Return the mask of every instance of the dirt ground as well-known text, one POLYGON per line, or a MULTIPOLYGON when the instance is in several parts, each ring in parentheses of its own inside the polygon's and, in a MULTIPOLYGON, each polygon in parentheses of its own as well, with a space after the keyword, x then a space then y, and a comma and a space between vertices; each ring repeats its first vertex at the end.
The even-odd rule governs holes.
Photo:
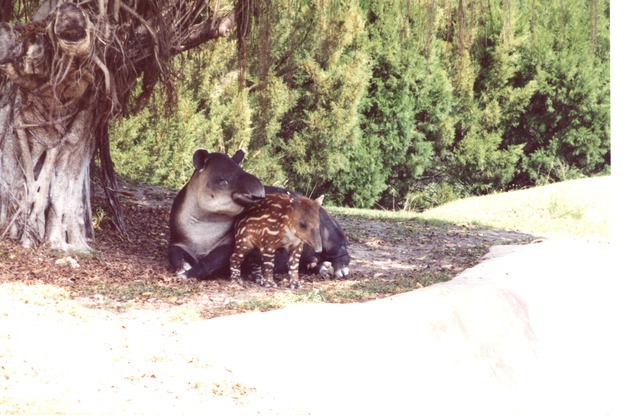
POLYGON ((175 279, 166 262, 169 211, 175 192, 123 181, 121 199, 129 230, 129 240, 123 240, 113 227, 101 197, 96 193, 93 208, 96 235, 93 254, 66 256, 44 249, 24 249, 7 239, 0 240, 0 413, 178 414, 216 412, 235 414, 302 414, 299 410, 242 382, 224 367, 213 365, 178 343, 179 329, 204 319, 250 311, 267 310, 298 302, 353 302, 373 299, 447 280, 478 263, 492 245, 532 242, 535 238, 520 233, 486 230, 454 225, 430 225, 418 220, 386 220, 344 216, 336 217, 347 232, 352 259, 349 278, 337 280, 308 276, 302 278, 303 288, 298 291, 289 290, 285 281, 278 289, 264 289, 253 283, 234 288, 227 280, 196 281, 175 279), (270 306, 248 304, 272 299, 280 301, 270 306))

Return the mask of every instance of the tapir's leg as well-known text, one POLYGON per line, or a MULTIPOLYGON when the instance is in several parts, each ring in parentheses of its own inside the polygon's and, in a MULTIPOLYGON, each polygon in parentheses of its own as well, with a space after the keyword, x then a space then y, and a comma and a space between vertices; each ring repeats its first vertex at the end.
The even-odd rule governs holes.
POLYGON ((234 246, 234 250, 232 254, 230 259, 230 263, 231 281, 233 282, 242 283, 241 268, 246 255, 253 249, 253 245, 249 241, 244 238, 240 238, 234 246))
POLYGON ((281 248, 276 251, 274 262, 274 269, 276 273, 283 273, 288 271, 288 254, 285 248, 281 248))
MULTIPOLYGON (((320 261, 319 256, 311 246, 305 243, 302 250, 301 254, 300 263, 300 269, 305 272, 312 273, 317 273, 316 268, 320 261)), ((291 265, 287 261, 287 266, 291 265)))
POLYGON ((259 284, 263 284, 262 264, 260 260, 260 258, 258 261, 251 264, 251 273, 253 277, 255 282, 259 284))
POLYGON ((290 288, 295 289, 300 288, 298 270, 299 272, 299 267, 301 252, 300 247, 292 249, 289 253, 289 268, 290 288))
POLYGON ((341 278, 349 276, 349 269, 350 257, 345 248, 342 250, 346 252, 330 259, 332 263, 334 275, 337 278, 341 278))
POLYGON ((320 276, 327 277, 332 274, 332 263, 324 259, 323 253, 316 253, 314 249, 308 244, 304 243, 299 266, 301 271, 308 273, 319 274, 320 276))
POLYGON ((325 276, 333 276, 337 278, 342 278, 348 276, 349 272, 349 267, 350 257, 345 246, 341 245, 336 248, 330 248, 334 255, 325 252, 319 253, 315 253, 314 249, 305 242, 300 262, 300 269, 304 272, 313 273, 325 276))
POLYGON ((207 279, 227 274, 229 272, 230 256, 232 255, 233 245, 229 244, 230 245, 223 245, 218 247, 204 257, 200 259, 198 263, 192 266, 185 274, 187 278, 207 279))
POLYGON ((275 249, 266 248, 262 248, 261 251, 263 263, 263 285, 266 287, 277 287, 277 285, 273 279, 275 249))
POLYGON ((262 285, 262 259, 260 251, 258 248, 254 247, 254 249, 246 256, 244 261, 242 264, 242 275, 246 277, 250 273, 255 282, 262 285))
POLYGON ((242 265, 244 255, 237 251, 233 253, 230 259, 230 278, 232 282, 242 283, 241 270, 241 263, 242 265))
POLYGON ((180 247, 178 246, 170 245, 168 251, 169 261, 171 265, 175 270, 178 275, 182 275, 188 270, 195 264, 195 260, 190 254, 180 247))

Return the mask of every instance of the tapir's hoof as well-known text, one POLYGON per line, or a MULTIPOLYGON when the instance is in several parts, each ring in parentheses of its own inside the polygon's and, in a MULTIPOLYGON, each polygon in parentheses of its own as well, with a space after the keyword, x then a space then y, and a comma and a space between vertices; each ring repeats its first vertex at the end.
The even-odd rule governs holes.
POLYGON ((290 283, 290 288, 293 289, 300 289, 301 287, 302 286, 298 283, 290 283))
POLYGON ((239 289, 244 287, 244 284, 242 280, 231 280, 229 286, 231 288, 237 288, 239 289))
POLYGON ((264 287, 271 288, 277 288, 277 284, 273 281, 265 281, 263 285, 264 287))
POLYGON ((326 262, 323 262, 318 273, 322 276, 329 276, 333 274, 333 270, 332 263, 328 261, 324 261, 326 262))
POLYGON ((345 266, 346 267, 339 268, 335 270, 334 274, 336 278, 340 278, 347 277, 349 274, 349 267, 345 266))
POLYGON ((176 274, 177 278, 181 279, 185 279, 189 278, 187 274, 187 272, 193 267, 187 262, 183 262, 183 263, 180 270, 176 272, 176 274))

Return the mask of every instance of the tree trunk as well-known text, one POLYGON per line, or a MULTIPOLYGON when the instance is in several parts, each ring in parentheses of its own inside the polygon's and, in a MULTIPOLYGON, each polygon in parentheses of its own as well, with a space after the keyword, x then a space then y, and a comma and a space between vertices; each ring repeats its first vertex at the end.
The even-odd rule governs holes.
MULTIPOLYGON (((140 2, 121 0, 89 0, 75 3, 58 0, 44 0, 34 12, 31 23, 11 25, 0 21, 0 235, 12 237, 28 248, 43 244, 65 251, 88 251, 94 234, 91 222, 90 187, 90 163, 97 146, 100 150, 101 165, 110 203, 116 208, 117 198, 110 193, 115 187, 108 146, 107 128, 109 121, 125 109, 134 84, 141 78, 144 90, 139 100, 146 96, 158 81, 165 83, 167 95, 170 90, 169 58, 211 39, 225 36, 234 24, 234 14, 221 10, 223 17, 218 16, 219 7, 209 5, 206 0, 144 0, 140 2)), ((27 4, 32 7, 32 0, 1 9, 3 17, 27 4)), ((114 209, 116 216, 121 209, 114 209)))
POLYGON ((48 124, 36 127, 30 122, 28 109, 34 107, 20 91, 9 88, 14 94, 6 96, 13 99, 1 113, 12 120, 0 139, 0 153, 2 157, 0 164, 0 223, 11 238, 20 240, 23 246, 29 247, 45 243, 56 249, 69 250, 89 250, 87 240, 92 237, 89 179, 89 165, 94 148, 94 137, 90 129, 94 111, 89 109, 77 111, 65 123, 55 127, 48 124))
POLYGON ((3 233, 20 240, 22 245, 28 247, 46 243, 55 249, 84 251, 90 248, 87 242, 92 236, 89 179, 89 165, 94 149, 94 108, 86 98, 90 92, 94 78, 92 69, 81 65, 90 52, 92 35, 85 14, 73 4, 58 10, 48 29, 51 36, 46 40, 42 34, 31 36, 27 42, 19 42, 19 37, 24 37, 5 24, 0 30, 0 43, 11 48, 3 48, 0 65, 9 80, 3 85, 0 115, 0 204, 0 225, 4 227, 3 233), (52 60, 47 62, 47 46, 50 39, 55 40, 52 60))

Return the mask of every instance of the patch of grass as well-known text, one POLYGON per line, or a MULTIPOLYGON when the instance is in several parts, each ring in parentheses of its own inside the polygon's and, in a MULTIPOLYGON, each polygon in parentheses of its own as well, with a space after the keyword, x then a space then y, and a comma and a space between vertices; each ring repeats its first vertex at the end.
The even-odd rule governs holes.
MULTIPOLYGON (((610 215, 612 208, 612 181, 610 175, 562 182, 528 189, 468 198, 454 201, 421 213, 410 211, 392 211, 327 207, 330 213, 337 216, 361 217, 370 220, 382 220, 394 222, 414 222, 417 226, 438 227, 450 224, 474 226, 479 228, 508 230, 530 234, 566 237, 571 236, 586 237, 599 240, 610 240, 610 215)), ((349 235, 353 233, 351 228, 349 235)))
POLYGON ((274 293, 240 302, 231 302, 220 307, 204 311, 202 315, 203 318, 212 318, 223 315, 250 312, 265 312, 284 308, 293 304, 316 303, 344 303, 363 302, 407 292, 434 284, 449 280, 451 276, 446 272, 434 271, 427 271, 422 273, 408 276, 395 276, 387 280, 375 279, 364 279, 356 281, 347 281, 341 282, 337 281, 317 282, 312 285, 296 291, 289 290, 278 291, 274 293))
POLYGON ((228 304, 227 307, 234 309, 238 312, 266 312, 272 310, 279 309, 285 307, 287 302, 282 299, 279 299, 279 296, 274 294, 268 297, 260 298, 254 298, 250 300, 243 302, 228 304))
POLYGON ((426 271, 419 274, 401 275, 397 275, 384 280, 378 278, 374 279, 365 279, 353 282, 341 283, 328 288, 322 292, 323 297, 325 302, 334 303, 341 303, 362 302, 387 297, 398 294, 408 292, 434 284, 449 280, 451 276, 448 273, 436 271, 426 271))
MULTIPOLYGON (((224 309, 231 313, 254 312, 266 312, 271 310, 280 309, 293 304, 304 303, 309 303, 326 302, 325 298, 318 291, 299 289, 301 290, 283 290, 257 297, 241 302, 232 302, 224 305, 224 309)), ((221 315, 220 311, 212 311, 215 313, 205 314, 211 317, 221 315)))
POLYGON ((402 221, 417 221, 427 223, 433 223, 433 221, 422 217, 420 213, 411 211, 400 210, 400 211, 377 210, 352 208, 329 206, 325 206, 327 211, 333 215, 338 216, 348 216, 359 217, 371 220, 402 221))
POLYGON ((581 200, 577 200, 565 192, 567 191, 559 191, 553 192, 549 198, 547 207, 549 215, 552 219, 556 219, 571 218, 579 221, 583 219, 589 206, 589 205, 581 200))
POLYGON ((612 208, 612 182, 610 176, 606 176, 562 182, 534 188, 460 200, 426 211, 420 215, 424 218, 429 218, 456 224, 466 224, 474 226, 515 231, 539 235, 557 237, 580 237, 606 241, 610 239, 610 215, 612 208))
POLYGON ((164 282, 147 280, 121 283, 115 282, 103 282, 95 278, 94 280, 77 286, 72 289, 75 296, 84 296, 99 295, 105 298, 121 302, 125 302, 133 300, 152 299, 168 301, 174 301, 181 297, 188 296, 197 293, 202 287, 201 282, 164 282))
POLYGON ((375 298, 386 297, 397 294, 407 292, 434 284, 446 281, 451 278, 447 273, 435 271, 428 271, 419 276, 397 276, 390 280, 386 281, 380 281, 376 279, 365 280, 352 285, 351 289, 359 291, 363 294, 364 300, 371 300, 375 298))
POLYGON ((174 322, 192 322, 197 321, 202 319, 202 313, 197 306, 193 304, 188 303, 179 306, 170 314, 169 319, 174 322))

